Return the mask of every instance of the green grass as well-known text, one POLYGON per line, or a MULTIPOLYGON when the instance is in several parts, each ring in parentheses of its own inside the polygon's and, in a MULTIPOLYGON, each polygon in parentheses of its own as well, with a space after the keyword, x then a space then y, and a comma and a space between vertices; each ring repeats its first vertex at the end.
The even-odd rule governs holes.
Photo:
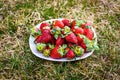
POLYGON ((86 0, 53 0, 55 1, 49 0, 32 0, 34 1, 25 0, 21 1, 21 0, 12 1, 8 0, 10 1, 0 1, 0 13, 3 17, 3 18, 0 22, 0 79, 4 80, 5 79, 10 79, 15 80, 19 79, 24 80, 57 80, 119 80, 120 78, 120 4, 119 6, 120 2, 119 0, 86 0), (53 62, 41 59, 33 55, 29 47, 29 42, 30 28, 34 26, 40 22, 46 20, 46 19, 59 18, 66 18, 70 19, 75 17, 92 22, 97 33, 100 50, 93 53, 93 55, 83 60, 81 60, 73 62, 64 62, 66 63, 53 62))

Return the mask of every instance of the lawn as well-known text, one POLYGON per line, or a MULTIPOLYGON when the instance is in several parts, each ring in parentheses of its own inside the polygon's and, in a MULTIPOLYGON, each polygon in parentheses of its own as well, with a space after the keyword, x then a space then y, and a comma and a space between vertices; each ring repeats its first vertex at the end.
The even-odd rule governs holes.
POLYGON ((3 80, 7 79, 10 80, 120 80, 120 0, 1 0, 0 3, 0 79, 3 80), (73 62, 62 62, 64 63, 57 62, 53 62, 41 59, 33 55, 29 47, 29 42, 30 28, 34 26, 40 22, 46 20, 46 19, 61 18, 66 18, 70 19, 75 17, 88 21, 89 21, 93 24, 98 36, 98 42, 100 50, 94 52, 93 55, 83 60, 81 60, 73 62))

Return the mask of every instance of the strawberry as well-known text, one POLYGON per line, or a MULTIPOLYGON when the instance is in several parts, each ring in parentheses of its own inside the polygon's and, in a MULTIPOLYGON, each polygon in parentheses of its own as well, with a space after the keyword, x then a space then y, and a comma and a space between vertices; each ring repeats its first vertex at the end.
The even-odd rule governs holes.
POLYGON ((79 45, 83 42, 83 38, 82 38, 79 36, 77 36, 78 45, 79 45))
POLYGON ((50 56, 52 58, 57 59, 61 58, 61 56, 59 52, 58 51, 59 46, 57 46, 51 51, 50 56))
POLYGON ((71 48, 66 48, 67 53, 70 49, 71 48))
POLYGON ((43 34, 41 38, 43 39, 41 41, 45 43, 46 43, 50 42, 52 38, 50 34, 44 34, 44 36, 43 34))
POLYGON ((59 36, 56 41, 56 45, 63 45, 65 42, 65 40, 60 36, 59 36))
POLYGON ((35 39, 35 43, 40 43, 41 41, 41 35, 40 35, 35 39))
POLYGON ((84 34, 84 30, 81 28, 76 28, 75 31, 76 34, 84 34))
POLYGON ((55 44, 55 39, 53 35, 51 35, 51 43, 54 44, 55 44))
POLYGON ((70 49, 66 54, 66 57, 69 59, 73 59, 75 56, 74 52, 70 49))
POLYGON ((43 29, 42 32, 42 34, 50 34, 50 30, 46 29, 43 29))
POLYGON ((69 42, 77 44, 77 38, 75 34, 73 33, 71 33, 66 36, 65 37, 66 41, 69 42))
POLYGON ((54 36, 50 33, 50 30, 48 30, 44 29, 42 32, 45 36, 47 34, 51 35, 51 43, 54 44, 55 44, 55 40, 54 36))
POLYGON ((64 23, 62 21, 58 20, 56 20, 54 26, 55 27, 65 28, 64 27, 64 23))
POLYGON ((37 37, 35 41, 37 42, 35 43, 46 43, 51 42, 52 38, 50 34, 46 33, 42 33, 41 35, 37 37))
POLYGON ((91 29, 90 28, 86 28, 85 30, 84 28, 84 34, 88 39, 92 40, 92 39, 94 35, 91 29))
POLYGON ((67 43, 69 47, 72 47, 74 45, 71 43, 67 43))
POLYGON ((46 22, 43 22, 42 24, 41 22, 40 29, 41 30, 48 26, 49 28, 50 26, 50 24, 46 22))
POLYGON ((70 26, 69 20, 65 19, 61 21, 64 23, 64 26, 70 26))
POLYGON ((91 26, 91 23, 87 22, 81 25, 82 28, 86 28, 86 26, 91 26))
POLYGON ((71 26, 71 30, 73 31, 76 25, 76 21, 74 21, 76 20, 72 21, 71 26))

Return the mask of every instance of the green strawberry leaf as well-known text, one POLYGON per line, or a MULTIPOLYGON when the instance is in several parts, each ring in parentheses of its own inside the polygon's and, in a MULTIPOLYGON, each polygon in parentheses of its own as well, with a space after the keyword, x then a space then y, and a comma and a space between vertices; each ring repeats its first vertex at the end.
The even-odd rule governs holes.
POLYGON ((95 50, 99 50, 99 48, 96 42, 95 41, 93 46, 95 50))
POLYGON ((83 20, 81 20, 79 21, 81 25, 85 23, 85 21, 83 20))
POLYGON ((70 32, 64 35, 65 36, 66 36, 72 33, 71 30, 70 32))
POLYGON ((48 45, 50 49, 54 49, 55 46, 51 44, 48 44, 48 45))
POLYGON ((66 49, 64 48, 67 48, 67 46, 68 45, 64 44, 63 43, 62 48, 66 49))
POLYGON ((80 39, 81 38, 86 38, 84 37, 86 36, 82 35, 79 34, 80 39))
POLYGON ((41 30, 38 30, 37 34, 40 35, 41 34, 41 30))
POLYGON ((99 50, 99 48, 97 45, 95 46, 94 47, 95 50, 99 50))
POLYGON ((84 37, 84 41, 87 45, 88 43, 89 45, 90 41, 88 38, 84 37))
POLYGON ((91 26, 86 26, 86 28, 91 28, 91 26))
POLYGON ((86 44, 87 48, 87 51, 90 51, 95 48, 92 47, 94 46, 90 44, 86 44))
POLYGON ((51 32, 51 34, 55 34, 56 33, 56 29, 52 29, 51 32))
POLYGON ((66 46, 68 45, 64 44, 61 46, 60 47, 58 50, 58 52, 59 52, 61 56, 63 56, 68 52, 64 49, 68 47, 66 46))
POLYGON ((63 38, 65 37, 63 34, 59 35, 63 38))
POLYGON ((58 54, 59 52, 62 57, 64 54, 64 48, 60 47, 58 50, 58 54))
POLYGON ((58 35, 54 35, 55 39, 59 38, 58 37, 58 35))
POLYGON ((39 31, 35 30, 34 26, 32 29, 31 27, 31 35, 33 36, 37 36, 41 34, 41 32, 42 31, 38 30, 39 31))
POLYGON ((63 31, 65 35, 70 33, 71 32, 70 27, 66 26, 65 25, 64 29, 61 30, 63 31))
POLYGON ((68 51, 69 50, 67 50, 64 51, 65 55, 64 53, 65 56, 68 51))
POLYGON ((85 21, 83 20, 79 20, 76 18, 75 17, 76 22, 76 26, 81 27, 81 25, 85 23, 85 21))

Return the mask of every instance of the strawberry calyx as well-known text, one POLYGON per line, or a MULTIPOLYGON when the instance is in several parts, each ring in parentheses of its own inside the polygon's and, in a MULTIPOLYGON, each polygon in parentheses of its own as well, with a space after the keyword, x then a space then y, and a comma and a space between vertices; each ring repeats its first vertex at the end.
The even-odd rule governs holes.
POLYGON ((85 28, 91 28, 91 26, 85 26, 85 28))
POLYGON ((85 43, 87 48, 86 49, 87 51, 91 51, 92 49, 97 50, 99 50, 99 48, 96 41, 92 40, 90 40, 86 37, 84 35, 84 43, 85 43))
POLYGON ((63 56, 67 53, 66 52, 65 48, 67 48, 67 45, 63 44, 63 45, 59 47, 58 51, 62 57, 63 56))
POLYGON ((76 18, 75 17, 76 25, 76 26, 81 27, 81 25, 85 23, 85 21, 83 20, 79 20, 76 18))
POLYGON ((84 53, 84 49, 79 46, 76 46, 74 49, 74 53, 78 56, 80 56, 84 53))
POLYGON ((69 34, 71 33, 70 27, 66 26, 65 25, 64 29, 61 30, 64 32, 64 35, 62 36, 63 38, 69 34))
POLYGON ((54 49, 55 46, 54 45, 49 43, 48 45, 50 49, 54 49))
POLYGON ((36 49, 41 52, 43 51, 46 46, 46 44, 40 43, 39 42, 36 46, 36 49))
POLYGON ((84 28, 91 28, 88 26, 91 26, 91 23, 90 22, 86 22, 82 24, 81 27, 84 28))
POLYGON ((55 27, 55 28, 51 30, 51 34, 54 34, 55 39, 57 39, 60 34, 61 36, 61 28, 57 27, 55 27))
POLYGON ((50 50, 49 49, 45 49, 43 52, 44 56, 48 57, 50 54, 50 50))
POLYGON ((37 36, 41 35, 41 30, 38 29, 33 27, 32 29, 31 27, 31 34, 33 37, 37 37, 37 36))

